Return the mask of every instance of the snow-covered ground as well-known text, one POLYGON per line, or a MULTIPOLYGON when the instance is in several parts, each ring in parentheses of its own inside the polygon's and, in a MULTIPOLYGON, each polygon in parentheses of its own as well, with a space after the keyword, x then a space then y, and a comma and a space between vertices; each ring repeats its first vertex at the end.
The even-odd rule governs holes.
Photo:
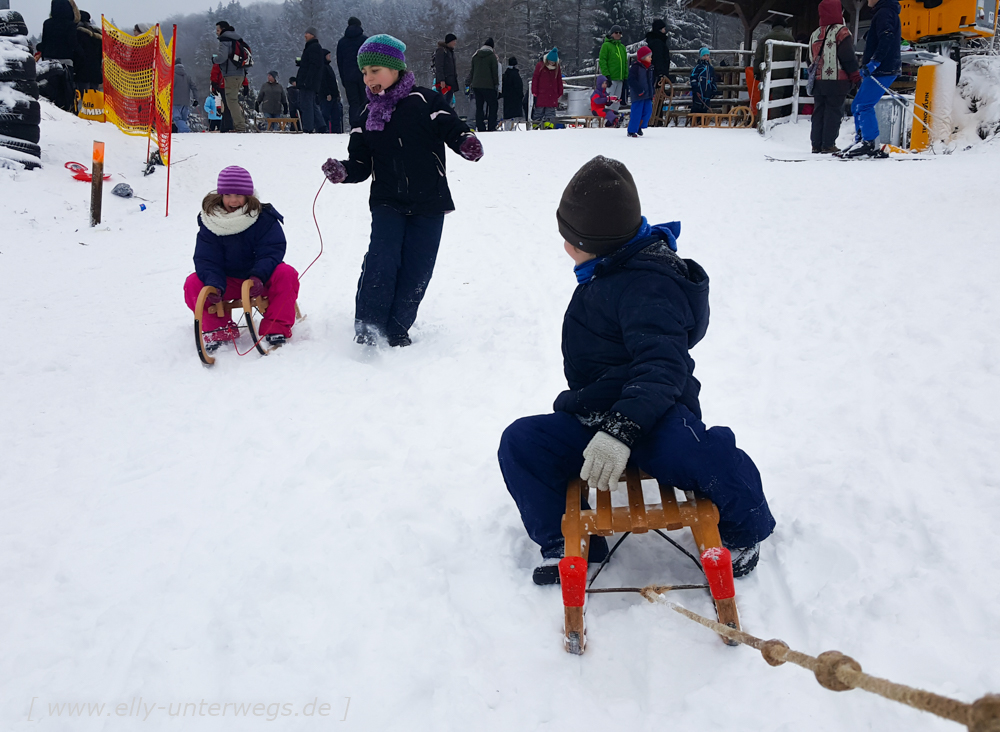
MULTIPOLYGON (((834 648, 854 656, 868 672, 970 701, 1000 689, 1000 561, 995 532, 1000 521, 999 256, 992 219, 1000 151, 989 145, 924 162, 765 162, 808 148, 807 126, 779 129, 766 141, 752 131, 657 129, 636 141, 615 130, 490 134, 478 165, 449 155, 449 176, 458 210, 447 218, 438 266, 414 332, 414 346, 362 359, 351 340, 354 290, 370 226, 366 185, 324 188, 317 209, 327 251, 303 280, 300 304, 307 317, 288 346, 265 358, 223 350, 213 370, 200 365, 180 287, 191 270, 198 205, 224 165, 242 164, 285 219, 289 263, 302 270, 320 249, 310 210, 326 156, 345 156, 347 136, 193 135, 176 137, 170 217, 163 218, 164 170, 141 177, 146 144, 103 125, 68 119, 47 104, 43 110, 44 169, 29 173, 0 170, 0 288, 6 303, 5 348, 0 360, 0 486, 0 729, 90 730, 145 729, 247 730, 271 719, 280 729, 439 730, 627 729, 720 730, 959 729, 954 725, 862 693, 833 694, 791 664, 773 670, 751 649, 725 647, 712 633, 637 597, 597 597, 588 604, 588 653, 578 658, 561 650, 561 593, 530 584, 536 558, 494 458, 502 429, 518 416, 546 412, 563 385, 559 344, 562 313, 576 283, 553 218, 560 192, 576 168, 597 152, 621 159, 632 169, 650 220, 682 220, 681 253, 700 262, 712 276, 712 325, 695 352, 707 423, 729 425, 759 466, 778 526, 755 573, 736 587, 745 629, 813 654, 834 648), (93 139, 107 142, 107 170, 153 204, 105 196, 103 226, 88 227, 89 186, 72 180, 64 161, 88 162, 93 139), (67 720, 67 702, 101 704, 67 720), (264 705, 239 718, 231 703, 264 705)), ((698 580, 689 562, 656 536, 629 539, 599 581, 607 586, 698 580)), ((673 599, 711 615, 708 595, 688 592, 673 599)))

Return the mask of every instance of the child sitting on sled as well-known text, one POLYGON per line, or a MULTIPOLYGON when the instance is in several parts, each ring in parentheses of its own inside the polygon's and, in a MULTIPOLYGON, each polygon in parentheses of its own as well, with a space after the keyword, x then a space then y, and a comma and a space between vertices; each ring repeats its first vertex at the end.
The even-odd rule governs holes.
MULTIPOLYGON (((637 188, 625 165, 599 155, 583 166, 566 186, 556 214, 565 249, 574 262, 578 284, 564 317, 562 348, 568 389, 557 396, 552 414, 521 418, 504 430, 498 454, 501 471, 531 539, 539 545, 543 561, 532 577, 537 585, 559 582, 558 563, 565 549, 561 526, 569 480, 578 475, 598 490, 615 489, 629 460, 661 482, 712 499, 720 513, 719 529, 723 544, 732 552, 734 576, 742 576, 753 570, 759 557, 759 543, 772 533, 775 524, 763 494, 760 475, 751 458, 736 446, 734 434, 728 427, 706 427, 701 420, 698 384, 689 352, 705 335, 709 319, 708 276, 699 264, 676 254, 680 222, 652 225, 642 216, 637 188)), ((605 537, 591 537, 589 562, 602 562, 609 552, 605 537)))
MULTIPOLYGON (((214 305, 223 300, 240 299, 243 281, 252 279, 251 297, 267 296, 269 303, 260 326, 260 332, 271 346, 280 346, 291 336, 299 285, 297 270, 282 261, 287 248, 282 226, 283 218, 271 205, 260 201, 249 172, 239 166, 230 166, 220 172, 216 191, 207 194, 203 200, 194 258, 195 270, 185 281, 184 294, 188 307, 194 310, 200 290, 207 285, 217 288, 218 294, 209 295, 207 302, 214 305)), ((202 322, 208 351, 214 351, 224 342, 237 340, 240 330, 232 320, 205 311, 202 322)))
POLYGON ((616 97, 609 96, 608 89, 610 83, 606 77, 600 74, 596 78, 596 88, 594 92, 591 96, 591 109, 594 115, 605 119, 604 127, 616 127, 617 112, 609 106, 618 101, 616 97))

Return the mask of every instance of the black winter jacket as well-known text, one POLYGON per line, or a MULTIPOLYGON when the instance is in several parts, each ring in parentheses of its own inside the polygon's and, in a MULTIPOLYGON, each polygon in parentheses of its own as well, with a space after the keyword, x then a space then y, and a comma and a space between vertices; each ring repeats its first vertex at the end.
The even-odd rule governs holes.
POLYGON ((317 93, 321 91, 325 62, 325 54, 317 38, 313 38, 306 42, 300 58, 299 67, 296 76, 298 89, 317 93))
POLYGON ((508 66, 504 73, 502 78, 503 112, 503 119, 512 119, 524 116, 522 109, 522 103, 524 95, 524 84, 517 67, 508 66))
POLYGON ((454 93, 458 93, 458 78, 457 67, 454 50, 448 46, 443 42, 438 42, 438 47, 434 53, 435 74, 437 82, 444 82, 449 85, 454 93))
MULTIPOLYGON (((652 234, 627 245, 598 265, 593 280, 577 287, 564 317, 562 344, 565 375, 570 389, 558 395, 553 409, 579 415, 629 445, 642 434, 649 432, 674 404, 681 403, 700 418, 699 383, 693 375, 695 365, 688 351, 704 337, 709 321, 709 277, 695 261, 682 259, 670 249, 666 236, 654 230, 652 234)), ((666 224, 679 234, 680 224, 666 224)))
POLYGON ((434 90, 415 86, 407 97, 399 101, 383 131, 367 130, 368 106, 362 111, 357 131, 351 132, 348 150, 349 160, 343 161, 348 173, 345 183, 359 183, 373 175, 369 206, 387 205, 404 214, 433 214, 453 211, 454 207, 447 181, 445 163, 445 143, 458 154, 461 143, 472 131, 455 113, 442 95, 434 90))
POLYGON ((873 60, 879 62, 878 68, 873 72, 872 76, 889 76, 898 75, 901 69, 901 57, 900 46, 901 42, 900 3, 896 0, 879 0, 874 9, 870 26, 865 38, 865 47, 862 60, 862 66, 873 60))
POLYGON ((323 74, 319 94, 320 100, 325 101, 327 96, 331 96, 333 101, 340 101, 340 93, 335 72, 334 72, 331 61, 325 61, 326 52, 324 50, 324 63, 323 74))
POLYGON ((79 19, 79 12, 70 0, 52 0, 51 7, 51 16, 44 21, 41 40, 37 46, 44 59, 57 59, 75 61, 79 55, 77 26, 79 19))
POLYGON ((367 39, 361 26, 348 26, 343 37, 338 42, 336 55, 338 70, 344 85, 363 83, 363 76, 358 65, 357 55, 360 48, 367 39))
POLYGON ((651 31, 646 35, 645 39, 646 45, 652 50, 652 66, 654 74, 654 82, 664 76, 669 76, 670 64, 670 54, 669 45, 665 34, 651 31))
POLYGON ((103 83, 103 39, 100 31, 81 23, 77 29, 77 54, 74 60, 74 78, 78 84, 85 84, 96 86, 103 83))

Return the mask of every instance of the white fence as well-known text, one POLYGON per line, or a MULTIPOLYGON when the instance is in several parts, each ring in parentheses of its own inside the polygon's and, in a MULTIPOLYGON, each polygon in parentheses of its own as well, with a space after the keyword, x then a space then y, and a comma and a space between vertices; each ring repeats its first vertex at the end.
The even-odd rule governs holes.
POLYGON ((803 59, 803 50, 808 51, 809 46, 805 44, 767 39, 765 60, 758 71, 763 72, 763 79, 760 83, 761 100, 758 104, 760 115, 759 130, 761 134, 765 134, 777 124, 787 121, 797 124, 801 105, 814 103, 814 99, 806 94, 807 79, 802 78, 802 69, 809 66, 803 59), (795 60, 775 62, 773 56, 775 46, 791 47, 796 49, 795 60), (791 104, 791 113, 790 118, 769 119, 770 110, 781 108, 791 104), (773 89, 792 87, 791 97, 769 101, 770 94, 773 89), (793 78, 773 80, 772 72, 786 69, 793 69, 793 78))

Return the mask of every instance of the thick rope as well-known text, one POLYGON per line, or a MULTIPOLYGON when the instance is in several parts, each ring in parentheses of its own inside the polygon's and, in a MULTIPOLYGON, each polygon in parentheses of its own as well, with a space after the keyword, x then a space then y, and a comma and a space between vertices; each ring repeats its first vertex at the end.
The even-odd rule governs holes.
POLYGON ((789 662, 812 671, 819 684, 832 691, 844 691, 857 688, 964 725, 972 732, 1000 732, 1000 695, 987 695, 970 704, 866 674, 855 660, 837 651, 829 651, 814 657, 791 649, 783 641, 775 639, 765 641, 747 633, 706 618, 672 602, 665 601, 660 587, 651 584, 640 591, 649 602, 663 602, 674 611, 728 639, 758 650, 769 665, 776 666, 789 662))

